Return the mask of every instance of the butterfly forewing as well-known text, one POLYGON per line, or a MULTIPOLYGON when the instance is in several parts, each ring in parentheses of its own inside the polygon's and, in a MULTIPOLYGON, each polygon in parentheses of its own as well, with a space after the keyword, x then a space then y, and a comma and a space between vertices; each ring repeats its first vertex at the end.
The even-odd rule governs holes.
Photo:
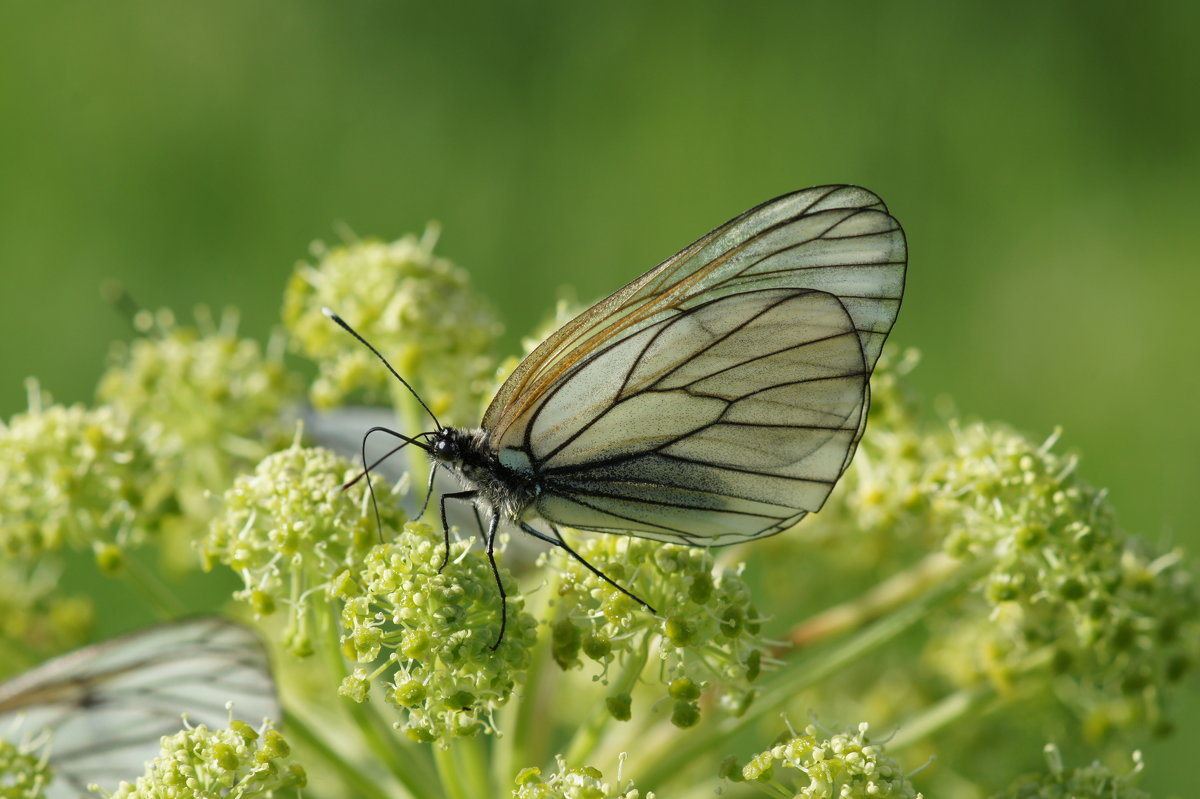
POLYGON ((822 187, 776 198, 720 227, 562 327, 517 368, 488 409, 484 424, 503 463, 529 465, 543 490, 532 510, 553 524, 702 545, 726 544, 779 532, 821 506, 851 458, 865 426, 870 373, 899 310, 907 255, 902 230, 876 196, 858 187, 822 187))
POLYGON ((44 729, 50 733, 50 760, 57 777, 47 795, 52 798, 86 795, 90 782, 112 790, 122 780, 132 780, 143 772, 144 762, 158 754, 160 737, 178 732, 183 726, 182 714, 187 714, 189 724, 225 728, 231 716, 226 704, 233 703, 234 716, 257 726, 265 717, 280 721, 280 711, 266 653, 255 634, 240 625, 214 618, 203 618, 162 626, 83 649, 57 659, 0 686, 0 735, 15 729, 21 735, 34 736, 44 729))
POLYGON ((858 186, 829 186, 803 190, 768 201, 719 227, 564 325, 523 361, 498 392, 484 417, 484 426, 497 439, 523 435, 523 430, 510 432, 552 387, 599 349, 690 308, 719 297, 760 288, 807 288, 825 291, 841 297, 860 335, 869 368, 873 368, 883 341, 896 318, 903 289, 906 255, 903 231, 877 196, 858 186))

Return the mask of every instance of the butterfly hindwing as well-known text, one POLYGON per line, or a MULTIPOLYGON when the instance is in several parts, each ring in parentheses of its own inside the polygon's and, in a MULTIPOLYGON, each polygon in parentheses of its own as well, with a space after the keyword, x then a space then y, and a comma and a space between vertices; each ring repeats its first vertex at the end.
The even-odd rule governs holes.
POLYGON ((221 728, 228 726, 230 702, 235 716, 257 726, 264 718, 281 719, 267 655, 256 635, 246 627, 217 618, 199 618, 156 627, 82 649, 51 661, 0 686, 0 735, 13 730, 30 737, 48 730, 50 759, 56 778, 46 794, 52 799, 89 795, 87 785, 93 782, 111 790, 122 780, 132 780, 143 773, 144 763, 158 754, 160 737, 180 731, 185 713, 190 724, 221 728))

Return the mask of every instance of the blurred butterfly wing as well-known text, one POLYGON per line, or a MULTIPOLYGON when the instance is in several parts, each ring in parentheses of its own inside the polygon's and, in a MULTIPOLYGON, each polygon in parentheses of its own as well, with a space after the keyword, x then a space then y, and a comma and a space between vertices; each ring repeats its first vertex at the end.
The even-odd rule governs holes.
POLYGON ((873 366, 898 313, 904 284, 906 248, 903 232, 880 198, 862 187, 828 186, 803 190, 768 201, 722 225, 567 323, 530 354, 500 388, 485 414, 483 424, 495 440, 519 438, 524 434, 521 424, 547 391, 582 361, 617 338, 629 336, 670 316, 716 298, 758 288, 807 288, 829 292, 841 298, 859 333, 869 371, 873 366))
POLYGON ((0 687, 0 734, 16 729, 19 734, 34 736, 41 730, 51 730, 50 758, 56 777, 47 794, 51 799, 88 795, 87 784, 95 783, 112 790, 122 779, 131 781, 143 773, 145 762, 158 755, 160 737, 178 732, 183 726, 182 715, 186 713, 190 724, 219 728, 229 726, 227 703, 233 702, 235 717, 257 725, 264 718, 282 720, 267 655, 256 635, 243 626, 213 617, 160 626, 83 649, 49 662, 0 687))
POLYGON ((865 426, 870 373, 899 310, 906 260, 903 232, 875 195, 853 186, 805 190, 773 200, 727 223, 567 324, 519 366, 490 407, 484 423, 504 464, 535 469, 544 488, 533 509, 548 521, 583 529, 617 532, 697 545, 720 545, 776 533, 821 507, 852 456, 865 426))

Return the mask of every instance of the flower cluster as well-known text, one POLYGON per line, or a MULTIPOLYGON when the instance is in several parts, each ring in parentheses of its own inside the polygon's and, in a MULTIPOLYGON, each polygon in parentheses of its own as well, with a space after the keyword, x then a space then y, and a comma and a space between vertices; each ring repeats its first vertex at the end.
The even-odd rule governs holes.
POLYGON ((362 664, 371 664, 371 671, 361 668, 343 682, 341 693, 363 702, 374 679, 384 679, 387 699, 405 712, 407 735, 417 741, 440 741, 447 737, 471 736, 495 728, 490 715, 510 698, 517 681, 523 676, 536 635, 536 622, 523 608, 523 603, 507 570, 499 571, 509 596, 506 609, 507 623, 501 640, 501 601, 487 556, 466 542, 455 542, 443 569, 445 540, 427 524, 409 522, 395 539, 371 550, 361 571, 344 573, 333 588, 343 601, 344 647, 362 664))
POLYGON ((419 388, 435 414, 444 420, 475 423, 494 368, 486 354, 500 330, 495 314, 469 287, 466 273, 445 259, 433 256, 434 235, 419 238, 411 236, 393 242, 367 241, 336 247, 324 253, 318 265, 300 264, 286 290, 283 317, 297 351, 319 363, 319 375, 310 392, 316 406, 326 408, 339 404, 352 392, 364 389, 375 396, 385 386, 393 391, 394 404, 404 408, 410 401, 371 353, 323 316, 322 307, 332 308, 389 359, 401 375, 419 388))
POLYGON ((157 799, 168 796, 186 796, 198 799, 253 799, 272 796, 275 791, 302 788, 307 782, 305 771, 290 757, 290 748, 283 736, 268 724, 257 730, 244 722, 232 721, 228 729, 210 730, 202 725, 162 738, 160 756, 147 764, 146 772, 133 783, 123 782, 109 799, 157 799))
POLYGON ((976 640, 975 670, 1005 684, 1036 664, 1047 663, 1054 674, 1077 678, 1074 699, 1085 718, 1085 729, 1097 737, 1113 726, 1138 722, 1161 723, 1164 690, 1189 673, 1200 654, 1200 596, 1178 553, 1147 554, 1117 526, 1103 494, 1075 477, 1075 459, 1054 454, 1050 441, 1040 446, 1002 427, 976 425, 952 431, 946 454, 929 474, 933 511, 943 521, 948 552, 991 567, 978 585, 980 597, 990 610, 984 624, 982 614, 944 632, 946 642, 976 640))
POLYGON ((616 719, 629 720, 631 712, 631 691, 653 649, 661 660, 660 674, 673 701, 672 723, 685 728, 699 721, 701 692, 713 687, 719 690, 723 703, 734 713, 742 711, 753 697, 751 685, 759 674, 764 643, 758 634, 760 623, 739 569, 717 569, 710 551, 622 536, 590 536, 576 551, 604 574, 650 603, 661 615, 656 617, 561 550, 554 550, 558 580, 552 629, 552 647, 555 660, 565 670, 582 664, 582 656, 601 664, 606 679, 615 664, 619 674, 610 681, 609 710, 616 719))
MULTIPOLYGON (((1041 444, 995 423, 922 427, 896 379, 914 360, 885 353, 874 387, 871 425, 853 464, 824 511, 806 527, 805 535, 846 547, 844 531, 853 528, 854 559, 837 550, 826 573, 846 587, 855 584, 849 564, 869 580, 882 569, 899 571, 938 547, 958 560, 962 573, 970 573, 973 601, 944 607, 931 614, 927 663, 962 687, 989 681, 1002 691, 1032 672, 1059 681, 1055 695, 1071 704, 1091 738, 1099 738, 1113 728, 1142 724, 1162 729, 1165 698, 1200 658, 1200 596, 1179 552, 1156 553, 1119 528, 1104 494, 1078 478, 1075 458, 1054 451, 1055 436, 1041 444)), ((782 536, 774 547, 792 544, 782 536)))
POLYGON ((920 799, 904 772, 895 761, 885 755, 881 745, 871 743, 868 736, 868 724, 862 723, 856 731, 827 735, 811 724, 800 734, 792 734, 788 739, 753 757, 738 773, 728 764, 724 770, 727 777, 749 781, 773 788, 772 795, 789 796, 801 799, 920 799))
POLYGON ((44 405, 35 386, 29 411, 0 426, 0 552, 8 559, 32 560, 65 547, 95 550, 98 560, 111 571, 120 566, 116 545, 138 543, 154 530, 159 520, 160 504, 170 487, 147 478, 154 474, 152 457, 131 429, 126 417, 107 405, 93 410, 80 406, 44 405))
POLYGON ((44 738, 39 742, 29 742, 15 743, 5 739, 13 730, 0 730, 0 795, 6 799, 44 799, 47 788, 53 779, 53 770, 49 765, 46 753, 41 749, 49 742, 44 738))
MULTIPOLYGON (((367 552, 379 539, 381 532, 368 505, 341 488, 355 472, 346 461, 328 450, 294 446, 263 458, 252 474, 240 476, 223 496, 223 510, 199 547, 206 569, 222 562, 242 577, 246 585, 236 596, 248 602, 257 615, 270 615, 281 603, 289 608, 288 648, 295 654, 305 654, 312 648, 304 622, 309 601, 340 572, 360 569, 367 552)), ((389 487, 377 478, 374 483, 381 519, 391 529, 403 523, 403 514, 389 487)))
POLYGON ((286 443, 289 427, 281 414, 286 405, 295 402, 298 392, 297 379, 284 369, 282 338, 273 339, 266 353, 257 341, 236 335, 237 314, 229 312, 216 324, 205 308, 198 308, 196 327, 179 326, 169 311, 139 313, 135 321, 145 335, 113 349, 110 366, 99 382, 97 398, 124 413, 145 445, 159 461, 161 471, 168 472, 181 504, 189 508, 198 504, 204 492, 224 489, 238 466, 251 463, 286 443))
POLYGON ((1149 794, 1137 788, 1134 783, 1143 768, 1140 753, 1134 752, 1134 769, 1126 776, 1117 776, 1099 762, 1080 768, 1065 768, 1057 748, 1047 744, 1045 751, 1048 768, 1047 772, 1040 775, 1025 777, 1017 781, 1005 792, 995 795, 992 799, 1149 799, 1149 794))
MULTIPOLYGON (((512 799, 641 799, 643 795, 636 787, 632 780, 621 780, 619 768, 616 782, 605 782, 602 772, 590 766, 578 767, 568 767, 560 756, 557 760, 558 770, 548 775, 543 775, 541 770, 534 767, 523 769, 516 778, 516 787, 512 794, 512 799)), ((644 799, 656 799, 652 791, 644 794, 644 799)))

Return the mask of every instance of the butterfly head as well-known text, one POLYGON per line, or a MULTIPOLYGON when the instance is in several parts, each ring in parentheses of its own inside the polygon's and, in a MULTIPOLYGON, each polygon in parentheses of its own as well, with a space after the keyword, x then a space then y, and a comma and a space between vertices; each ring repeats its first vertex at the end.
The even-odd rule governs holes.
POLYGON ((480 466, 495 460, 488 447, 486 432, 480 429, 471 430, 467 429, 446 427, 428 434, 428 451, 433 460, 438 463, 449 467, 480 466))
POLYGON ((432 458, 441 463, 452 464, 462 461, 462 454, 464 447, 464 431, 456 428, 443 428, 434 433, 430 441, 429 451, 432 458))

